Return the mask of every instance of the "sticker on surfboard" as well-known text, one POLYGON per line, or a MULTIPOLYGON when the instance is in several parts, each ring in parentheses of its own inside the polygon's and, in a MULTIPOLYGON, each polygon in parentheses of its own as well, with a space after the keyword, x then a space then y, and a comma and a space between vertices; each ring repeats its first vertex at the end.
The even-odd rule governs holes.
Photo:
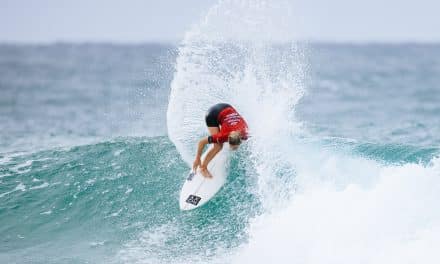
POLYGON ((195 174, 194 172, 190 172, 187 178, 187 181, 190 181, 194 178, 195 174))
POLYGON ((186 200, 186 202, 192 204, 196 206, 200 201, 201 199, 201 197, 194 195, 189 195, 189 196, 186 200))

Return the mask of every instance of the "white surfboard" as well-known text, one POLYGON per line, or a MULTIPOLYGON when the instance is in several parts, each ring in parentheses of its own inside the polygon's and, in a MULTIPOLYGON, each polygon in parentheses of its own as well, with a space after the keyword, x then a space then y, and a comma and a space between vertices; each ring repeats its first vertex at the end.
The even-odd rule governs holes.
MULTIPOLYGON (((223 147, 223 150, 218 153, 208 165, 208 169, 213 177, 211 178, 205 178, 198 169, 196 173, 191 171, 185 181, 181 190, 179 204, 181 210, 190 210, 201 206, 207 202, 219 191, 226 181, 228 167, 229 165, 229 151, 223 147)), ((209 150, 209 148, 202 157, 202 161, 209 150)))

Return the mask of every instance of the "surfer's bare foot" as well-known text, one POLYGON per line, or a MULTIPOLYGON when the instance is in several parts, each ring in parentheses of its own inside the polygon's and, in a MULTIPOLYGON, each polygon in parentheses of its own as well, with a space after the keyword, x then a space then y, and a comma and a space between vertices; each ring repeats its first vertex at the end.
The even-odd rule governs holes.
POLYGON ((204 168, 200 168, 200 169, 202 176, 206 177, 207 178, 212 178, 212 176, 210 172, 208 171, 206 167, 204 168))

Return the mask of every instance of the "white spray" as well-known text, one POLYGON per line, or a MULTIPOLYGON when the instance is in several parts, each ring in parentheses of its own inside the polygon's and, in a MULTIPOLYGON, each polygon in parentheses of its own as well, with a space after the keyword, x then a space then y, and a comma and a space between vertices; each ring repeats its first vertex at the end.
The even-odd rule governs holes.
POLYGON ((266 212, 255 219, 249 229, 249 242, 230 255, 224 257, 224 261, 239 263, 433 263, 440 258, 435 247, 440 241, 440 212, 436 204, 440 197, 440 176, 439 161, 435 159, 429 165, 407 164, 400 166, 390 166, 337 151, 323 149, 319 143, 305 143, 296 137, 301 125, 294 117, 295 106, 304 93, 304 80, 305 72, 303 51, 294 44, 295 36, 292 9, 288 1, 235 1, 229 0, 220 2, 210 10, 205 19, 186 34, 179 51, 169 102, 167 116, 169 136, 186 162, 191 165, 197 140, 208 133, 203 121, 205 112, 211 105, 220 102, 232 103, 247 120, 251 130, 252 137, 247 144, 251 153, 250 164, 257 175, 246 175, 258 177, 258 192, 266 212))
POLYGON ((172 83, 167 116, 169 136, 186 162, 191 165, 195 152, 196 141, 208 133, 203 120, 207 108, 216 103, 223 102, 232 104, 245 118, 250 128, 251 138, 248 143, 252 154, 251 162, 258 174, 260 193, 264 198, 265 203, 271 204, 275 201, 281 201, 280 196, 288 193, 289 186, 282 183, 292 179, 293 167, 283 160, 283 150, 292 134, 299 129, 293 117, 295 105, 301 97, 304 91, 303 84, 304 75, 303 53, 293 41, 295 37, 289 20, 291 8, 287 1, 220 1, 220 3, 212 8, 203 22, 187 33, 180 49, 176 65, 176 72, 172 83))

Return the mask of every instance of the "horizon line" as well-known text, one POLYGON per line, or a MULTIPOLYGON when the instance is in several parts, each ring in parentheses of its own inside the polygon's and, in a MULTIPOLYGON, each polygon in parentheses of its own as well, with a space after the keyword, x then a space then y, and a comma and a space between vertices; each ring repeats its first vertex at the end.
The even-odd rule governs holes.
MULTIPOLYGON (((103 45, 126 46, 158 45, 162 45, 177 46, 181 45, 182 40, 176 41, 159 40, 143 41, 70 41, 65 41, 63 40, 57 41, 4 41, 0 40, 0 45, 5 46, 9 45, 12 46, 44 46, 67 45, 103 45)), ((440 45, 440 40, 427 41, 425 40, 403 40, 399 41, 381 40, 367 40, 363 41, 353 40, 293 40, 285 43, 290 43, 294 42, 302 44, 343 45, 416 45, 440 45)), ((274 42, 274 44, 284 44, 278 42, 274 42)))

